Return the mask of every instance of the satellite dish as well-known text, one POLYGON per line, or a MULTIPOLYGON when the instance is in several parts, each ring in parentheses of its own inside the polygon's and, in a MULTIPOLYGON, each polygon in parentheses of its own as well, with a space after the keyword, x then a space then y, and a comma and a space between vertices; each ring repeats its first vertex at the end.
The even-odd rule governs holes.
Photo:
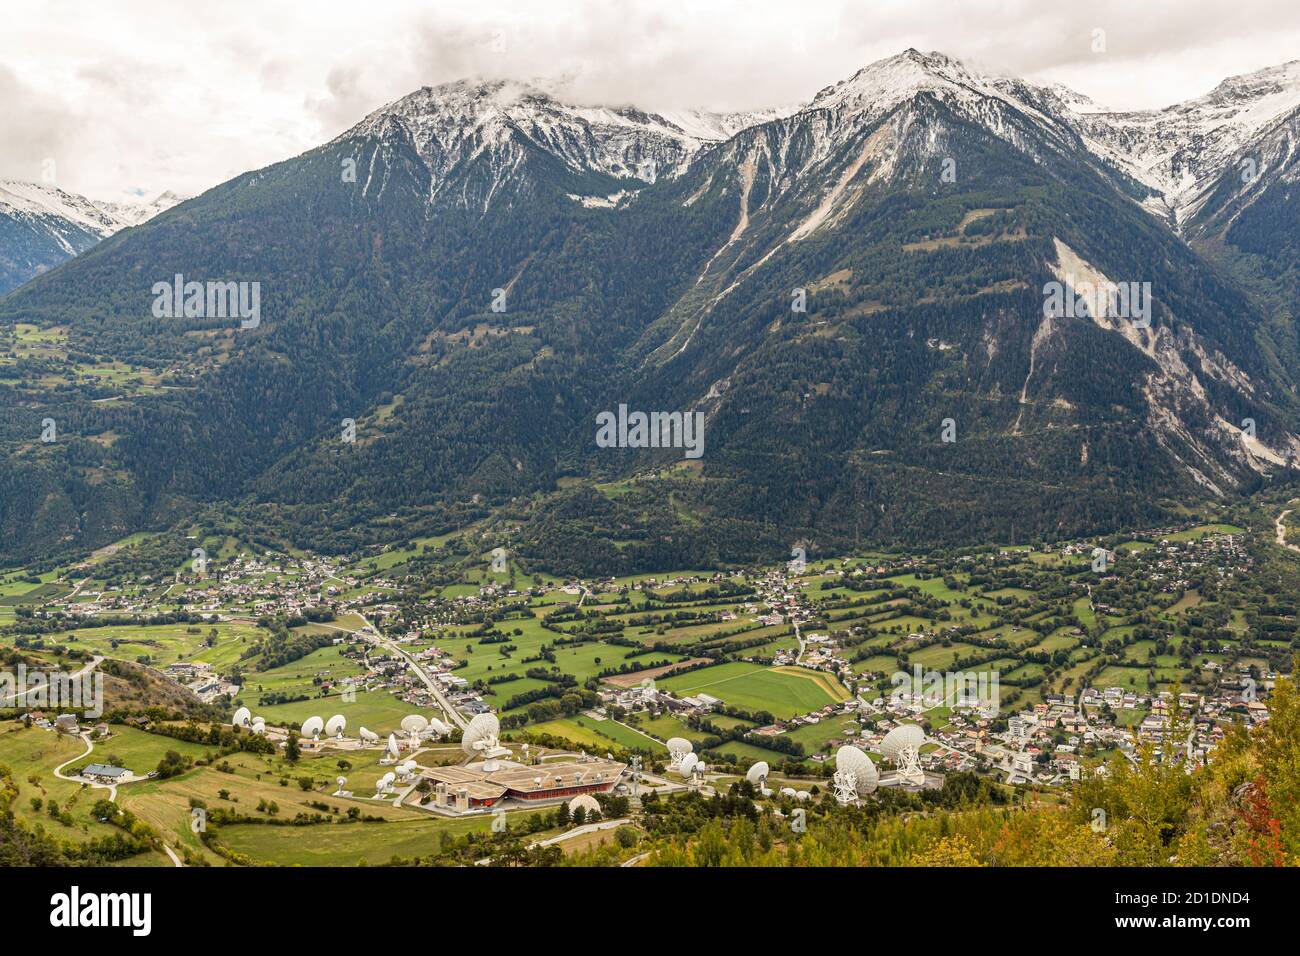
POLYGON ((881 752, 884 757, 891 760, 897 768, 897 779, 903 783, 915 786, 922 786, 925 782, 925 776, 920 764, 919 750, 926 740, 925 731, 920 726, 908 724, 897 727, 887 733, 881 744, 881 752))
POLYGON ((368 743, 376 743, 379 739, 378 735, 363 726, 359 730, 359 735, 362 740, 368 743))
POLYGON ((882 741, 880 750, 882 755, 887 759, 894 760, 906 749, 918 750, 925 742, 926 738, 924 730, 917 725, 908 724, 896 727, 887 733, 882 741))
POLYGON ((248 707, 240 707, 235 712, 232 719, 232 726, 241 727, 247 727, 250 723, 251 713, 248 707))
POLYGON ((302 736, 317 739, 324 728, 324 724, 322 720, 319 716, 311 716, 302 724, 301 731, 302 736))
POLYGON ((690 741, 680 737, 673 737, 668 740, 666 745, 670 754, 670 770, 679 771, 684 775, 689 772, 682 769, 685 758, 693 752, 693 746, 690 741))
POLYGON ((833 778, 833 787, 837 799, 842 805, 850 803, 875 791, 879 782, 879 773, 871 759, 860 749, 850 745, 839 747, 836 753, 836 772, 833 778))
POLYGON ((498 746, 499 722, 495 714, 483 713, 475 716, 469 723, 462 736, 462 749, 471 756, 494 749, 498 746))
POLYGON ((451 727, 447 724, 437 718, 429 719, 429 727, 433 734, 439 737, 447 737, 451 732, 451 727))
POLYGON ((340 791, 347 782, 347 778, 343 776, 340 776, 335 779, 340 791))
POLYGON ((340 714, 336 714, 329 719, 325 726, 325 732, 327 736, 334 737, 341 737, 343 732, 346 727, 346 718, 340 714))
POLYGON ((694 769, 695 765, 699 763, 698 757, 692 753, 687 753, 681 760, 677 771, 683 776, 690 776, 694 769))
POLYGON ((411 714, 401 719, 400 727, 409 734, 414 735, 424 730, 429 726, 429 722, 424 716, 416 714, 411 714))
POLYGON ((751 766, 746 774, 746 780, 756 787, 761 787, 766 780, 769 773, 769 765, 764 761, 759 761, 751 766))
POLYGON ((390 733, 388 738, 386 750, 389 755, 395 757, 399 754, 399 749, 395 735, 390 733))
POLYGON ((573 798, 569 803, 568 807, 570 815, 573 815, 577 809, 582 808, 589 817, 593 812, 598 814, 602 811, 599 804, 590 794, 582 794, 573 798))

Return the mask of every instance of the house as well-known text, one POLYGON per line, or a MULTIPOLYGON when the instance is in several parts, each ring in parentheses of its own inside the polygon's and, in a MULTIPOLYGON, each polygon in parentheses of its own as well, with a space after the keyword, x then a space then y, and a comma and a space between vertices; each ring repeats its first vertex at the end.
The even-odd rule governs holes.
POLYGON ((54 727, 59 733, 74 734, 80 733, 76 715, 72 714, 59 714, 54 721, 54 727))
POLYGON ((96 763, 92 763, 82 770, 81 776, 95 781, 110 783, 117 783, 124 777, 129 775, 129 771, 124 768, 96 763))

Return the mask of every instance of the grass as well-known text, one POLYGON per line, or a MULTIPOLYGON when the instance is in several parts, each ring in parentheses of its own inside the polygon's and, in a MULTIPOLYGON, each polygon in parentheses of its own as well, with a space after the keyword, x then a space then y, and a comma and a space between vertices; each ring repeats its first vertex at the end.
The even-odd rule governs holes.
POLYGON ((308 700, 263 707, 249 704, 254 715, 262 717, 273 726, 289 723, 300 724, 311 716, 321 716, 324 720, 337 713, 342 714, 347 720, 348 735, 354 735, 361 725, 382 735, 398 730, 402 718, 410 714, 420 712, 420 708, 405 702, 386 691, 358 691, 353 702, 344 701, 340 694, 331 694, 324 697, 314 697, 308 700))
MULTIPOLYGON (((393 856, 409 857, 428 855, 437 848, 443 833, 454 837, 473 832, 485 833, 491 830, 492 815, 486 814, 466 819, 441 818, 423 811, 410 811, 420 814, 421 818, 378 823, 340 823, 295 827, 243 824, 219 828, 218 836, 225 845, 258 861, 293 866, 332 866, 387 863, 393 856)), ((532 816, 537 811, 518 811, 507 814, 507 824, 532 816)))
POLYGON ((61 780, 53 776, 53 770, 61 764, 82 754, 86 748, 80 739, 37 728, 26 728, 17 721, 0 723, 0 763, 8 768, 19 792, 12 805, 15 816, 29 826, 40 825, 55 836, 79 841, 112 835, 116 829, 91 818, 88 812, 95 802, 107 796, 107 790, 87 787, 75 782, 61 780), (66 828, 47 814, 46 807, 50 799, 72 814, 74 825, 66 828), (43 800, 41 811, 34 809, 31 802, 33 797, 43 800))
POLYGON ((663 679, 658 684, 680 696, 691 696, 702 692, 723 700, 727 705, 751 712, 767 711, 780 720, 809 712, 847 699, 847 691, 830 683, 834 679, 822 673, 795 667, 771 668, 745 662, 730 662, 663 679))
POLYGON ((615 746, 628 749, 650 750, 663 749, 657 742, 644 734, 611 720, 597 721, 588 717, 578 716, 539 723, 528 727, 529 731, 561 737, 581 747, 599 750, 615 746))

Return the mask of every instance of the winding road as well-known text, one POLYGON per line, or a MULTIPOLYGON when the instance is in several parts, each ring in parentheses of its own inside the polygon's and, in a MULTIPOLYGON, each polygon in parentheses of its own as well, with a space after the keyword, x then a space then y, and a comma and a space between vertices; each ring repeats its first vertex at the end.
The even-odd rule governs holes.
POLYGON ((1282 512, 1276 520, 1275 526, 1276 532, 1276 540, 1277 544, 1290 550, 1300 552, 1300 546, 1288 543, 1286 539, 1286 532, 1285 519, 1291 513, 1293 509, 1287 509, 1282 512))
MULTIPOLYGON (((63 768, 71 764, 79 762, 91 754, 95 748, 88 732, 78 735, 86 746, 86 750, 79 755, 68 760, 55 767, 52 772, 55 777, 62 780, 96 788, 107 789, 109 793, 109 801, 116 802, 117 797, 117 785, 88 780, 79 776, 70 776, 63 773, 63 768)), ((184 867, 183 862, 170 846, 160 839, 159 842, 163 850, 175 867, 184 867)), ((132 777, 132 781, 146 778, 132 777)))

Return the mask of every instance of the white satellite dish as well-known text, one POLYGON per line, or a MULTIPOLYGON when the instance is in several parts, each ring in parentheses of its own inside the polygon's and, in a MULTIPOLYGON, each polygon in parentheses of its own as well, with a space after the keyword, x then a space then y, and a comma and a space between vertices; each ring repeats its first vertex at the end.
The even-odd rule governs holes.
POLYGON ((860 749, 850 745, 839 747, 836 753, 836 771, 832 779, 833 791, 838 802, 842 805, 848 805, 869 794, 877 788, 880 774, 871 759, 860 749))
POLYGON ((670 770, 686 773, 681 768, 685 757, 693 752, 693 746, 690 741, 680 737, 673 737, 668 740, 666 745, 670 754, 670 770))
POLYGON ((340 714, 336 714, 327 721, 324 728, 326 736, 341 738, 347 723, 345 717, 340 714))
POLYGON ((751 766, 746 774, 746 780, 756 787, 761 788, 765 782, 769 774, 770 770, 768 763, 764 761, 759 761, 751 766))
POLYGON ((685 777, 690 776, 699 760, 695 754, 691 753, 687 753, 683 757, 680 762, 677 769, 680 774, 685 777))
POLYGON ((390 733, 386 747, 387 754, 393 757, 399 756, 399 747, 395 735, 390 733))
POLYGON ((462 748, 468 755, 476 755, 485 750, 491 749, 497 744, 499 732, 499 722, 496 716, 490 713, 484 713, 475 716, 466 727, 462 737, 462 748))
POLYGON ((235 712, 232 719, 232 726, 239 727, 245 727, 249 726, 251 719, 251 713, 248 707, 240 707, 235 712))
POLYGON ((502 746, 499 739, 499 721, 495 714, 489 713, 477 714, 469 723, 462 734, 462 749, 471 756, 483 757, 483 769, 490 772, 497 769, 496 758, 510 755, 510 751, 502 746))
POLYGON ((440 719, 434 718, 429 720, 429 728, 436 737, 447 737, 451 732, 451 727, 440 719))
POLYGON ((401 719, 400 727, 410 735, 415 735, 426 729, 429 725, 429 721, 423 716, 418 714, 411 714, 401 719))
POLYGON ((589 794, 580 794, 572 799, 567 806, 571 817, 577 809, 582 808, 588 817, 593 813, 599 814, 601 810, 599 803, 589 794))
POLYGON ((300 734, 304 737, 309 737, 317 740, 324 727, 324 721, 318 716, 311 716, 302 725, 300 734))
POLYGON ((920 727, 913 724, 899 726, 888 732, 881 743, 881 755, 896 764, 898 780, 904 783, 918 786, 924 784, 924 773, 920 765, 919 752, 926 740, 925 731, 920 727))
POLYGON ((359 730, 359 735, 361 739, 367 743, 376 743, 379 739, 378 735, 363 726, 359 730))

